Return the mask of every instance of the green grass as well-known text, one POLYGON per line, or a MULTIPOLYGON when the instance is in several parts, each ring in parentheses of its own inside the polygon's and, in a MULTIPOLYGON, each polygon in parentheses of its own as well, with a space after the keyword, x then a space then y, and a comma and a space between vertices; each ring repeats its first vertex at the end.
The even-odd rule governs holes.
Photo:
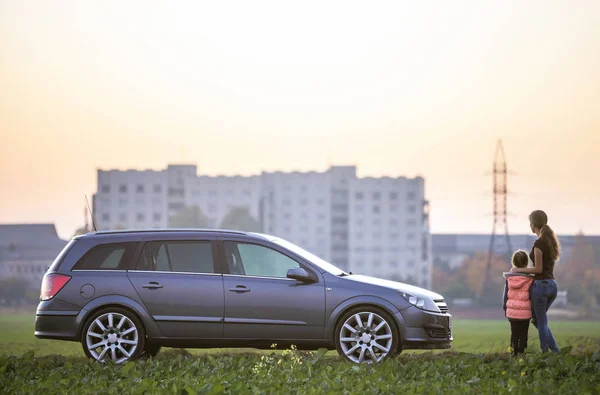
MULTIPOLYGON (((33 350, 38 355, 45 355, 58 354, 66 356, 84 356, 80 343, 37 339, 33 336, 34 328, 34 314, 16 314, 14 315, 0 315, 0 354, 5 354, 18 356, 33 350)), ((453 322, 453 331, 454 339, 451 350, 459 352, 503 352, 507 350, 510 334, 509 322, 505 320, 462 320, 458 319, 453 322)), ((551 321, 551 326, 559 347, 572 346, 575 351, 600 351, 600 321, 593 322, 573 321, 551 321)), ((530 326, 529 339, 529 352, 539 351, 537 331, 534 327, 530 326)), ((188 350, 193 354, 208 353, 219 353, 223 350, 188 350)), ((224 350, 229 353, 237 350, 224 350)))
POLYGON ((33 335, 33 315, 0 315, 0 393, 165 393, 182 394, 205 393, 350 393, 508 393, 600 393, 600 322, 550 322, 562 352, 558 355, 540 354, 535 329, 531 327, 529 352, 521 358, 512 358, 508 352, 509 324, 505 321, 455 320, 453 351, 438 352, 434 351, 404 352, 398 357, 373 366, 359 366, 346 362, 333 352, 302 352, 286 350, 282 352, 238 350, 163 350, 157 358, 133 362, 120 366, 96 363, 85 358, 79 343, 35 339, 33 335))

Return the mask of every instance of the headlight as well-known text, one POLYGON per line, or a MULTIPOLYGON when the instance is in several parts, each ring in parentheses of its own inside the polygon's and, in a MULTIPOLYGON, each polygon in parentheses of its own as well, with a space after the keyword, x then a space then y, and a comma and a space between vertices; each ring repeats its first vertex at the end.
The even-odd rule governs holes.
POLYGON ((425 300, 421 298, 417 297, 405 292, 401 292, 402 297, 411 304, 415 306, 420 309, 424 309, 425 304, 425 300))

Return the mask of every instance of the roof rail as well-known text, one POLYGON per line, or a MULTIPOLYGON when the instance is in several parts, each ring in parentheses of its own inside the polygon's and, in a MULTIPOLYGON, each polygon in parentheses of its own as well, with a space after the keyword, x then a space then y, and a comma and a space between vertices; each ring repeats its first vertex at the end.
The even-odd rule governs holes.
POLYGON ((234 234, 247 235, 247 232, 231 230, 223 229, 213 229, 191 228, 156 228, 152 229, 134 229, 112 230, 104 230, 90 233, 99 235, 104 234, 137 233, 151 233, 174 232, 196 232, 200 233, 205 232, 214 232, 227 233, 234 234))

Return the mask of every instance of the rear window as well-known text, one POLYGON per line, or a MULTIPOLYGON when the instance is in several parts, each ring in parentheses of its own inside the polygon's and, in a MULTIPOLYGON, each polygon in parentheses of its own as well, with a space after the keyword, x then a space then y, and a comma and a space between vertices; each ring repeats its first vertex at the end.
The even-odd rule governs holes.
POLYGON ((127 263, 130 262, 135 251, 135 247, 137 243, 131 242, 121 243, 103 244, 95 246, 82 257, 73 268, 72 270, 123 270, 127 269, 127 263))
POLYGON ((58 255, 55 259, 51 265, 48 270, 48 272, 52 273, 56 272, 61 264, 64 260, 65 258, 72 249, 75 244, 77 243, 78 239, 72 239, 63 249, 58 255))
POLYGON ((215 273, 212 246, 212 242, 208 241, 158 241, 156 242, 150 242, 146 244, 138 260, 136 270, 172 272, 199 273, 203 273, 210 274, 215 273))

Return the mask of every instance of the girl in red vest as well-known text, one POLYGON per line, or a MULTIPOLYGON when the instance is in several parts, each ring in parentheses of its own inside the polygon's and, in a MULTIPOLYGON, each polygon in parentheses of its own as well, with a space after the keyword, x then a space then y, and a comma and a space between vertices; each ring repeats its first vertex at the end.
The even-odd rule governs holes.
MULTIPOLYGON (((505 314, 509 321, 511 326, 511 344, 513 355, 524 353, 527 344, 529 324, 532 317, 532 311, 529 290, 533 282, 533 276, 522 273, 504 273, 505 282, 504 297, 504 306, 505 314)), ((512 266, 518 268, 524 268, 528 266, 529 262, 529 258, 526 251, 519 250, 515 252, 512 258, 512 266)))

